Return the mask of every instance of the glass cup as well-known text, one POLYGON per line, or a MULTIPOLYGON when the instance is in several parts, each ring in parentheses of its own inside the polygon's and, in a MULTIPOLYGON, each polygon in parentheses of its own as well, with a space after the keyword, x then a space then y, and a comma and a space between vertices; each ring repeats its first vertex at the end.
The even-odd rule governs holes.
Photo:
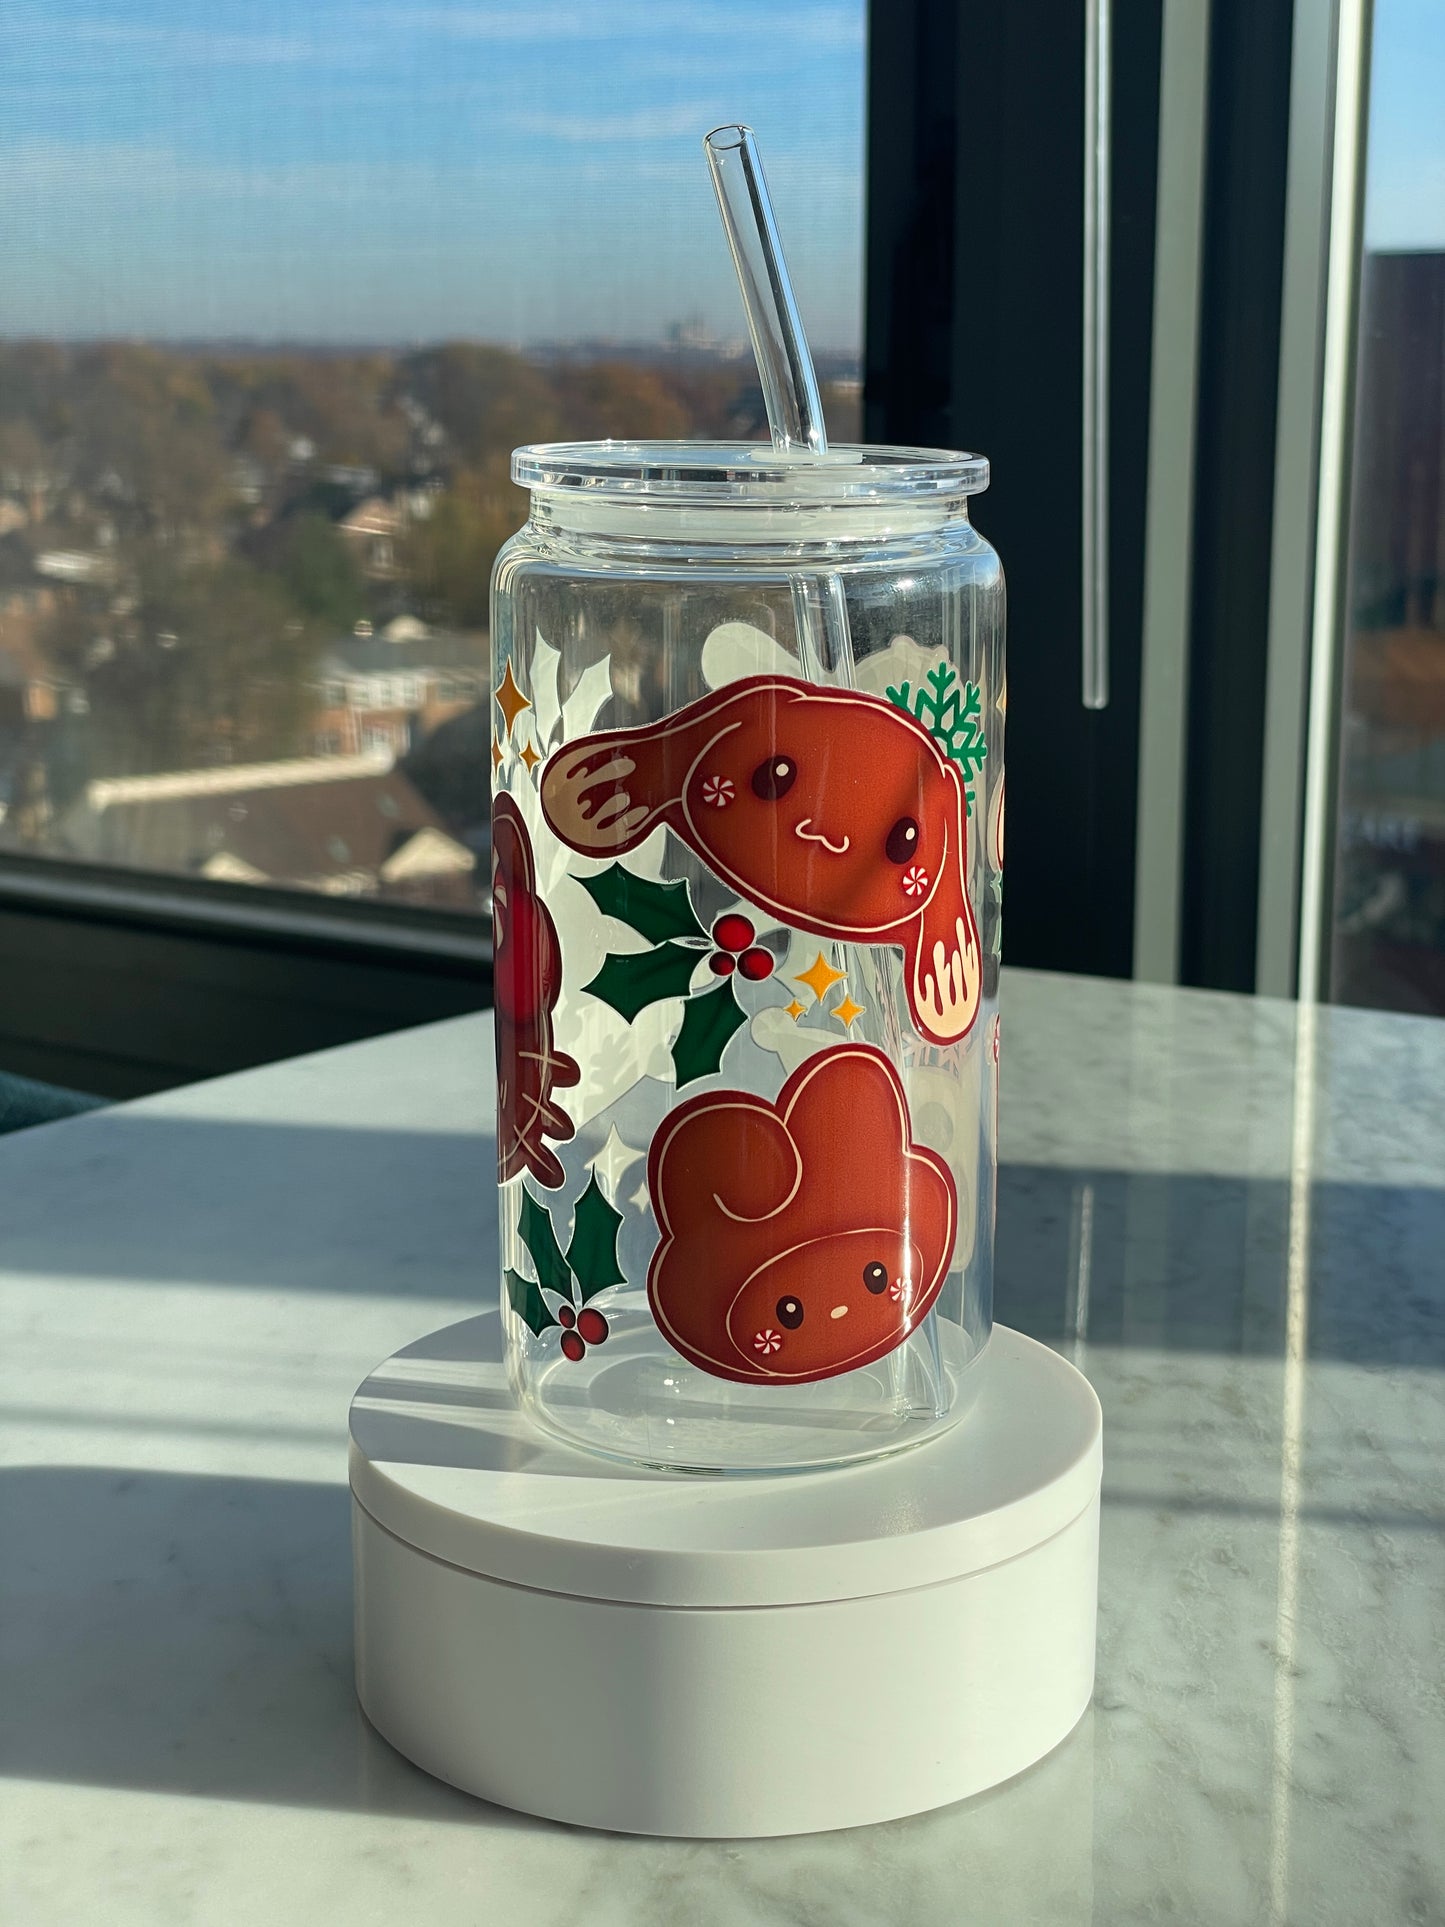
POLYGON ((499 554, 493 579, 493 871, 502 1296, 511 1386, 532 1419, 578 1446, 669 1471, 765 1472, 838 1465, 909 1447, 960 1419, 974 1397, 990 1334, 999 1033, 997 999, 1003 829, 1004 583, 998 557, 970 524, 967 499, 987 485, 987 463, 969 454, 873 446, 797 460, 754 445, 607 442, 518 449, 511 473, 531 494, 530 520, 499 554))

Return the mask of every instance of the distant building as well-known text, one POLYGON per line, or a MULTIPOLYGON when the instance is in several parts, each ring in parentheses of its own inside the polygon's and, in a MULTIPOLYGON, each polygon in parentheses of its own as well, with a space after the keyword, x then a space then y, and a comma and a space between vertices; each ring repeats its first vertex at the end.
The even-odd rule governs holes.
POLYGON ((54 720, 69 684, 48 662, 36 640, 41 627, 52 611, 55 599, 53 591, 0 591, 0 729, 7 733, 24 729, 24 725, 54 720))
POLYGON ((108 580, 113 573, 113 564, 110 557, 91 551, 57 549, 36 553, 33 565, 36 573, 45 578, 69 584, 92 584, 108 580))
POLYGON ((400 757, 433 728, 484 700, 488 692, 488 662, 481 639, 428 628, 414 617, 397 617, 378 634, 351 635, 334 642, 319 661, 315 687, 318 703, 312 722, 313 748, 322 756, 350 756, 367 751, 388 750, 400 757))
POLYGON ((89 861, 189 874, 214 881, 299 887, 328 895, 477 908, 475 855, 457 840, 384 751, 358 757, 295 759, 272 763, 92 781, 59 826, 63 845, 74 855, 89 861))
POLYGON ((396 544, 406 525, 406 513, 404 505, 375 494, 365 498, 339 520, 336 528, 352 553, 363 576, 372 581, 391 581, 398 573, 396 544))

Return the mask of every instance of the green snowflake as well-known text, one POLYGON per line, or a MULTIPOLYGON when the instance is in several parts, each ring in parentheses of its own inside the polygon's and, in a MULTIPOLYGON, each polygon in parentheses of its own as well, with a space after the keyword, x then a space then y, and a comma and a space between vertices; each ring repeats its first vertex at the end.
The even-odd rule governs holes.
POLYGON ((973 682, 960 683, 951 664, 940 659, 915 691, 910 681, 886 689, 888 700, 923 724, 948 757, 957 763, 963 774, 968 815, 972 816, 974 804, 973 782, 987 757, 987 742, 982 726, 981 691, 973 682))

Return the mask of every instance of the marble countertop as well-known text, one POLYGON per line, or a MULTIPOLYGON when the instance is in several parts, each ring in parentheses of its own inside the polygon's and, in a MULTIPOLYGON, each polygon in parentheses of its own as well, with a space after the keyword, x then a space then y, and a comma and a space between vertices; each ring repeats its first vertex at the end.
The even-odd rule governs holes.
POLYGON ((366 1727, 352 1694, 345 1412, 354 1385, 385 1354, 494 1293, 488 1021, 473 1017, 232 1077, 7 1138, 0 1146, 0 1912, 7 1927, 46 1923, 514 1923, 544 1927, 879 1927, 879 1923, 1419 1923, 1445 1920, 1445 1022, 1007 972, 997 1314, 1071 1355, 1097 1385, 1107 1418, 1096 1706, 1063 1748, 1016 1782, 954 1809, 860 1832, 758 1843, 670 1843, 601 1836, 511 1816, 425 1779, 366 1727))

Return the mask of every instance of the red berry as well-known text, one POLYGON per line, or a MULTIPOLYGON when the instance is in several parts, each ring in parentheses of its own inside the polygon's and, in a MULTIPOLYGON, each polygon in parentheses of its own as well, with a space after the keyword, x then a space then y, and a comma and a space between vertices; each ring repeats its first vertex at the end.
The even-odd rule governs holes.
POLYGON ((572 1306, 566 1302, 559 1307, 557 1315, 560 1323, 564 1328, 572 1328, 576 1322, 576 1315, 572 1306))
POLYGON ((577 1329, 588 1344, 601 1344, 608 1336, 609 1329, 606 1319, 600 1311, 592 1307, 587 1307, 580 1312, 577 1319, 577 1329))
POLYGON ((575 1363, 580 1362, 585 1355, 586 1347, 583 1340, 575 1330, 564 1331, 561 1341, 561 1349, 566 1358, 575 1363))
POLYGON ((735 960, 733 956, 722 952, 714 952, 709 959, 711 971, 720 977, 731 975, 735 967, 735 960))
POLYGON ((755 931, 753 924, 745 917, 736 913, 730 913, 719 918, 713 926, 712 936, 722 949, 735 953, 745 951, 754 941, 755 931))
POLYGON ((761 947, 754 947, 745 951, 739 960, 738 968, 743 976, 751 981, 762 981, 772 974, 774 967, 774 959, 769 951, 761 947))

